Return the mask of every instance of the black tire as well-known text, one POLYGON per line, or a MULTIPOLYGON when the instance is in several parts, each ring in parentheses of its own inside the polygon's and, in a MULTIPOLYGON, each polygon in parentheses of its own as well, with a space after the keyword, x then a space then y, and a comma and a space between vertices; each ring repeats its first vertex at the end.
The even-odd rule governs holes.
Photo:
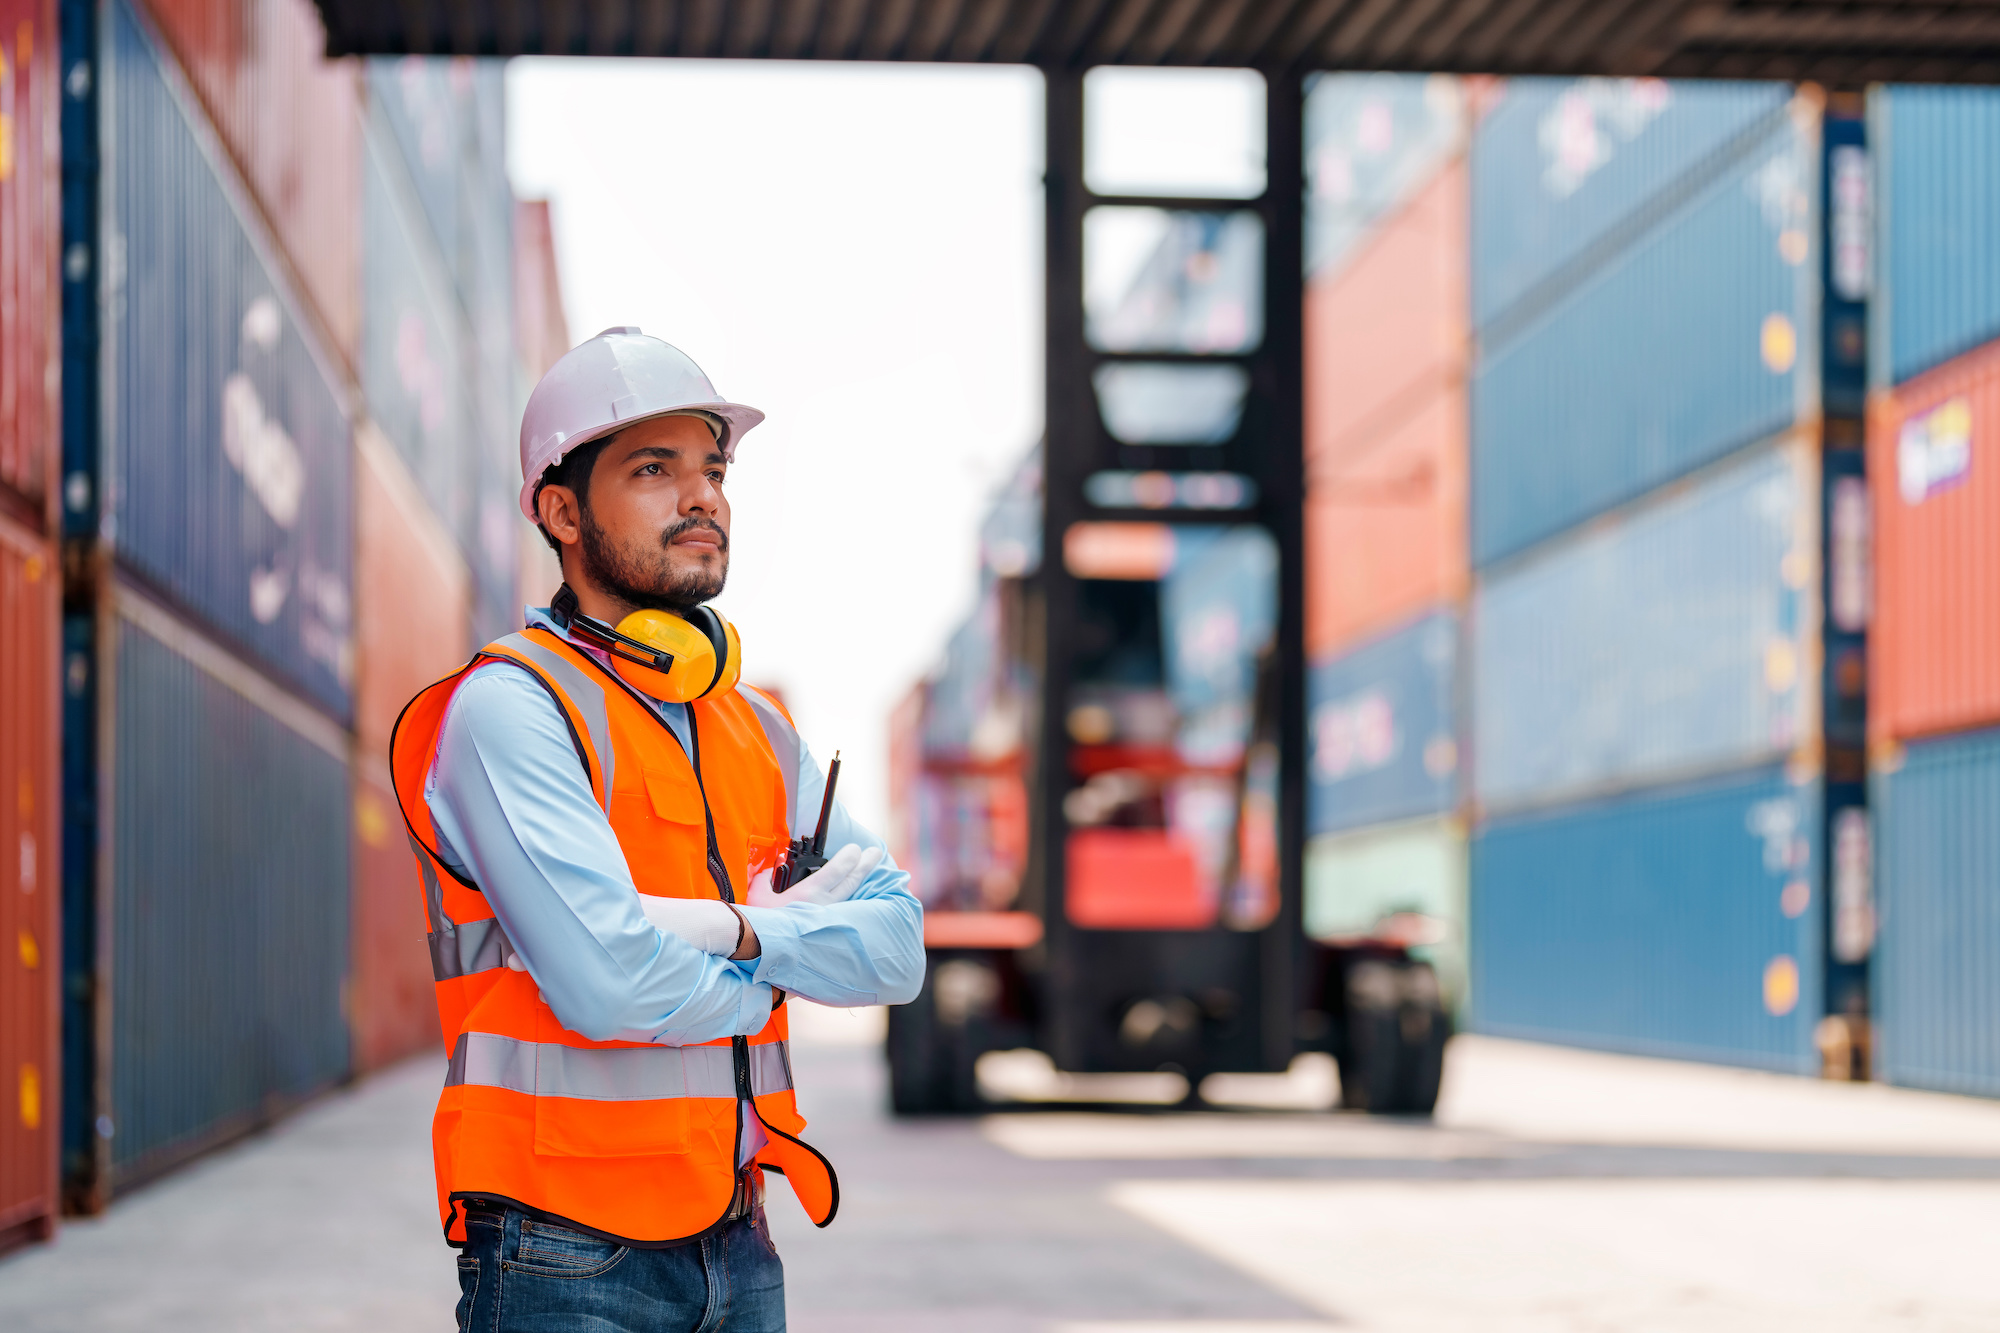
POLYGON ((1346 1021, 1338 1064, 1343 1108, 1377 1114, 1430 1115, 1434 1109, 1441 1084, 1444 1049, 1450 1034, 1450 1018, 1443 1008, 1435 973, 1426 962, 1377 958, 1355 959, 1342 976, 1346 1021))
POLYGON ((887 1040, 891 1109, 898 1116, 913 1116, 969 1113, 981 1109, 975 1070, 977 1057, 983 1050, 984 1021, 945 1022, 939 1012, 933 969, 915 1001, 889 1009, 887 1040))

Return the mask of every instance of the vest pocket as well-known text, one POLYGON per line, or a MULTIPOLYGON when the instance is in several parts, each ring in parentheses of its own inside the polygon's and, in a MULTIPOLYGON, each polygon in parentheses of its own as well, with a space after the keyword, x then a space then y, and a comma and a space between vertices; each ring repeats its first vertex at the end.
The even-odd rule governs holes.
POLYGON ((659 818, 678 824, 705 826, 706 818, 701 792, 691 776, 647 768, 644 773, 645 786, 654 812, 659 818))

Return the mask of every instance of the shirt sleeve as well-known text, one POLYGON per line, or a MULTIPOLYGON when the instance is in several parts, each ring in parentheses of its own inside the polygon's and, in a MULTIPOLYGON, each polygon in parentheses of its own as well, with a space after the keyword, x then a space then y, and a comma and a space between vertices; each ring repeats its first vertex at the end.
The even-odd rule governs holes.
POLYGON ((540 685, 513 663, 491 663, 478 668, 459 688, 450 705, 425 793, 440 838, 440 854, 481 888, 507 937, 562 1025, 586 1038, 685 1045, 759 1032, 768 1020, 772 992, 742 965, 705 954, 647 922, 622 849, 590 786, 561 712, 540 685))
MULTIPOLYGON (((741 909, 757 931, 761 948, 753 973, 754 979, 818 1003, 838 1007, 909 1003, 920 991, 925 973, 921 904, 909 888, 910 876, 896 865, 883 840, 856 821, 837 800, 829 817, 828 852, 853 844, 884 849, 883 859, 847 901, 836 904, 741 909)), ((798 810, 816 812, 823 798, 826 777, 809 749, 800 743, 798 810)))

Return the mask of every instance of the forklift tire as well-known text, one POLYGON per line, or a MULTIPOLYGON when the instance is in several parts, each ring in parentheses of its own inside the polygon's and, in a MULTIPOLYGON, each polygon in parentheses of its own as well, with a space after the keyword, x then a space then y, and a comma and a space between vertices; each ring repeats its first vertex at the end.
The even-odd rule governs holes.
POLYGON ((1422 962, 1368 958, 1352 963, 1345 976, 1346 1028, 1339 1067, 1343 1108, 1375 1114, 1430 1115, 1434 1109, 1441 1084, 1444 1048, 1450 1034, 1450 1020, 1443 1008, 1434 970, 1422 962))
POLYGON ((898 1116, 965 1114, 981 1109, 974 1067, 980 1050, 974 1023, 949 1024, 941 1021, 932 977, 927 976, 923 989, 913 1002, 888 1009, 887 1049, 891 1110, 898 1116))

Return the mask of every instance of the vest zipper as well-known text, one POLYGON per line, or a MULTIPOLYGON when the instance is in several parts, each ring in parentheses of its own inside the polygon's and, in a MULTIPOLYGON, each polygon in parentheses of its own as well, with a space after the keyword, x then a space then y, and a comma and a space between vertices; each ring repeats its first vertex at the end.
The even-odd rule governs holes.
MULTIPOLYGON (((733 887, 721 857, 711 810, 708 804, 701 770, 698 726, 695 709, 690 705, 686 709, 689 724, 691 763, 703 801, 706 829, 708 869, 725 903, 734 903, 733 887)), ((739 1151, 745 1104, 754 1107, 747 1037, 736 1035, 731 1040, 737 1099, 739 1103, 738 1118, 739 1151)), ((732 1163, 732 1169, 740 1172, 740 1163, 732 1163)))

